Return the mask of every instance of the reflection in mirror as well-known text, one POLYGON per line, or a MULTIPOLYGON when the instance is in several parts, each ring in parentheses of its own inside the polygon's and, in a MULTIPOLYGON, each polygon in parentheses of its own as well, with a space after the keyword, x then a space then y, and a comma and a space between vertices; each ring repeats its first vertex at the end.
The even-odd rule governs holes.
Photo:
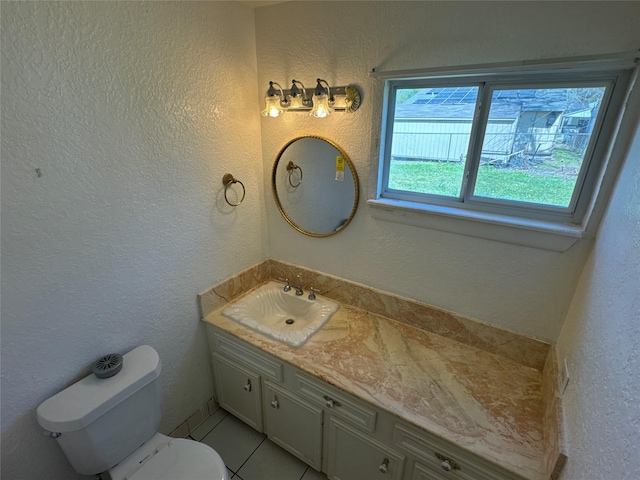
POLYGON ((313 136, 306 136, 294 139, 286 144, 277 156, 272 172, 272 187, 275 200, 280 212, 288 223, 301 233, 316 237, 330 236, 344 229, 352 219, 357 208, 359 196, 359 184, 357 174, 351 161, 343 150, 331 141, 313 136))

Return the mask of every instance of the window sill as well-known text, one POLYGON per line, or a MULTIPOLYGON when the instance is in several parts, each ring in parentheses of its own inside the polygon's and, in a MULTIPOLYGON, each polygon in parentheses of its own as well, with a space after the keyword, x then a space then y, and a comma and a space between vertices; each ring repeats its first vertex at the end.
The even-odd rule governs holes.
POLYGON ((453 233, 557 252, 564 252, 580 239, 585 237, 585 232, 582 226, 566 225, 507 216, 460 210, 456 208, 419 204, 404 201, 385 199, 371 199, 366 202, 372 209, 373 217, 380 220, 411 225, 453 233))

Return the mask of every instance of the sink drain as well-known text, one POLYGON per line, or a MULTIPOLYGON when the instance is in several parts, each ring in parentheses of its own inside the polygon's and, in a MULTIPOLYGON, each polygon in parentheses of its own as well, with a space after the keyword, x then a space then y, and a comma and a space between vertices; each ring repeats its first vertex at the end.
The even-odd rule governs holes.
POLYGON ((290 318, 291 319, 287 319, 285 322, 286 324, 291 325, 295 322, 295 320, 290 318))

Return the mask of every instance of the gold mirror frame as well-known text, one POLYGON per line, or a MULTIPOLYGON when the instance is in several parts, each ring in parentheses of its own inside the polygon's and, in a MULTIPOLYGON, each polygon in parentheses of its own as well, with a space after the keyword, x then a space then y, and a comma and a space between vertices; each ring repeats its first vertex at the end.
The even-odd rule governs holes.
POLYGON ((335 143, 325 138, 314 135, 303 135, 295 138, 286 143, 279 152, 274 163, 272 170, 272 191, 276 205, 280 213, 287 222, 297 231, 305 235, 318 238, 331 236, 340 232, 346 228, 352 220, 356 212, 359 202, 359 179, 354 165, 349 157, 344 150, 335 143), (292 220, 284 209, 277 192, 276 181, 276 172, 281 158, 289 146, 297 141, 306 138, 318 139, 326 142, 336 149, 345 160, 349 168, 352 175, 354 186, 354 202, 349 216, 344 223, 334 230, 328 233, 321 233, 311 232, 301 227, 292 220))

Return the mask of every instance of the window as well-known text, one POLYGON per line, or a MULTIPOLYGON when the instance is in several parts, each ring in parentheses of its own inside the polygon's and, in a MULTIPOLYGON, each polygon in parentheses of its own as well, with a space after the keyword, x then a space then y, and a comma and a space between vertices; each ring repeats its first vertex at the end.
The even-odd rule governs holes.
POLYGON ((629 70, 617 69, 568 69, 498 73, 488 71, 440 75, 408 79, 387 79, 385 84, 378 198, 401 202, 405 205, 442 207, 451 212, 471 212, 476 216, 484 214, 501 217, 505 223, 527 220, 544 224, 581 225, 587 214, 604 162, 605 154, 629 81, 629 70))

